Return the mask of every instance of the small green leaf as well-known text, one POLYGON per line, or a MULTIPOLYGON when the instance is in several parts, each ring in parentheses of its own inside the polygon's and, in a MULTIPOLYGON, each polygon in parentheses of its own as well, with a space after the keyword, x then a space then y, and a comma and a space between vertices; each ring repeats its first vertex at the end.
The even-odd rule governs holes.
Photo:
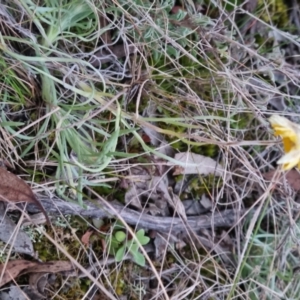
POLYGON ((145 258, 142 253, 139 252, 135 252, 135 254, 132 253, 133 257, 135 262, 142 267, 146 266, 145 265, 145 258))
POLYGON ((118 231, 115 233, 115 237, 118 242, 123 242, 126 238, 126 234, 122 231, 118 231))
POLYGON ((115 258, 116 262, 120 262, 124 259, 126 247, 125 246, 121 246, 123 247, 120 247, 116 253, 115 258))
POLYGON ((145 236, 145 232, 144 229, 140 229, 136 234, 136 236, 141 245, 145 245, 149 243, 150 239, 149 237, 145 236))
POLYGON ((4 122, 0 122, 0 127, 11 126, 22 126, 25 124, 22 122, 18 122, 6 121, 4 122))
POLYGON ((111 237, 113 238, 108 238, 107 247, 109 251, 109 254, 114 255, 115 255, 115 254, 117 250, 118 248, 119 250, 120 244, 116 239, 115 237, 111 237))
POLYGON ((150 239, 149 237, 145 236, 143 238, 139 240, 142 246, 143 245, 147 245, 149 243, 150 239))
POLYGON ((140 240, 140 238, 142 238, 145 234, 145 230, 144 229, 140 229, 136 234, 137 239, 140 240))
POLYGON ((127 240, 126 247, 129 249, 131 249, 134 244, 135 244, 134 240, 129 240, 128 242, 127 240))
POLYGON ((177 51, 178 50, 173 47, 168 45, 167 46, 167 52, 170 56, 174 58, 178 58, 178 56, 180 53, 181 52, 177 51))
POLYGON ((133 243, 129 248, 128 246, 129 251, 133 254, 131 255, 134 255, 134 253, 138 252, 139 246, 140 245, 136 244, 133 243))

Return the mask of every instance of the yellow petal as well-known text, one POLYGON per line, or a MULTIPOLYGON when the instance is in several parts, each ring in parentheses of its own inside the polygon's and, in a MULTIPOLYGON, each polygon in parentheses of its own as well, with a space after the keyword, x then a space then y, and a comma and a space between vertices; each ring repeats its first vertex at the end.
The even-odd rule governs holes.
POLYGON ((285 137, 289 137, 295 142, 296 142, 296 138, 297 139, 295 130, 294 130, 290 128, 280 127, 276 126, 272 126, 274 131, 275 135, 285 137))
POLYGON ((270 123, 274 130, 275 135, 278 135, 282 137, 284 148, 285 153, 288 153, 289 151, 296 150, 296 149, 300 150, 300 126, 290 121, 284 117, 282 117, 278 115, 272 115, 269 119, 270 123))
POLYGON ((277 163, 281 164, 284 170, 289 170, 296 166, 300 167, 300 126, 290 121, 284 117, 277 115, 272 115, 269 119, 270 122, 275 134, 281 136, 282 138, 285 154, 277 163))
POLYGON ((300 129, 299 125, 292 122, 285 118, 278 115, 272 115, 269 119, 270 122, 272 127, 273 128, 276 135, 279 135, 283 137, 289 138, 293 143, 298 144, 296 143, 300 141, 300 129))
POLYGON ((296 144, 288 137, 283 137, 282 140, 284 148, 284 152, 287 153, 292 150, 295 150, 296 146, 296 144))
POLYGON ((294 150, 292 151, 291 151, 282 157, 278 160, 277 164, 279 164, 283 165, 283 169, 285 170, 289 170, 298 165, 299 165, 300 161, 300 151, 298 150, 294 150))
POLYGON ((269 122, 273 125, 271 126, 276 126, 288 128, 292 128, 297 125, 286 118, 278 115, 276 113, 269 118, 269 122))

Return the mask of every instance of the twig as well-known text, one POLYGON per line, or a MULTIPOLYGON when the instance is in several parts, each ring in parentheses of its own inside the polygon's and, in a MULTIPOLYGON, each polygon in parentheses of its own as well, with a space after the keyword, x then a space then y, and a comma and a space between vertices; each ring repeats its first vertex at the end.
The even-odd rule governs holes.
MULTIPOLYGON (((171 232, 186 231, 186 224, 180 217, 162 217, 149 215, 127 208, 120 204, 115 202, 110 202, 111 209, 104 203, 92 203, 87 201, 85 202, 86 208, 83 208, 76 204, 64 201, 56 197, 52 199, 44 197, 38 197, 48 214, 79 215, 86 218, 102 218, 106 217, 118 219, 119 216, 123 218, 128 224, 137 225, 145 229, 150 229, 165 232, 171 232)), ((188 217, 186 222, 189 227, 189 229, 196 230, 207 228, 232 227, 239 221, 242 216, 250 212, 251 211, 243 210, 228 209, 228 210, 197 216, 188 217)), ((38 211, 37 208, 32 205, 28 205, 28 211, 34 213, 38 211)))

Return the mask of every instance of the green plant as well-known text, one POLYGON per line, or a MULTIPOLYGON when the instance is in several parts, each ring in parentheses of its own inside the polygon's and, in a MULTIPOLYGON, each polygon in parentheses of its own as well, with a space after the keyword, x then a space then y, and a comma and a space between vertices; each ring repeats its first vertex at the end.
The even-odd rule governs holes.
POLYGON ((119 230, 115 232, 112 236, 110 236, 108 241, 110 253, 114 255, 117 262, 121 262, 124 258, 128 252, 132 255, 135 262, 142 267, 145 266, 145 257, 139 251, 140 246, 143 246, 149 243, 150 239, 149 237, 145 236, 145 232, 144 229, 140 229, 135 235, 135 239, 133 238, 129 240, 127 238, 127 234, 123 231, 119 230))
POLYGON ((31 225, 23 228, 23 231, 28 235, 30 239, 33 243, 40 242, 43 236, 43 233, 45 230, 44 226, 40 225, 41 226, 34 226, 34 227, 31 225))

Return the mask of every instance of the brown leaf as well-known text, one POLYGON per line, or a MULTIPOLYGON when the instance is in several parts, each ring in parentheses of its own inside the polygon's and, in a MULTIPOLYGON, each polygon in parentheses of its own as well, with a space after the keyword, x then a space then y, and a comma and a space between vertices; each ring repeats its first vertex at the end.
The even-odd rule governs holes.
MULTIPOLYGON (((300 174, 297 170, 293 169, 289 171, 284 173, 284 176, 288 184, 296 191, 300 191, 300 174)), ((271 180, 273 177, 273 176, 276 171, 275 170, 262 174, 265 179, 267 180, 271 180)), ((283 183, 282 178, 283 180, 282 176, 280 177, 278 181, 278 184, 283 183)))
POLYGON ((74 269, 71 263, 67 261, 56 261, 44 263, 27 261, 28 260, 15 260, 13 261, 9 261, 6 265, 4 264, 0 265, 0 277, 3 271, 2 281, 1 279, 0 283, 0 287, 4 285, 19 276, 23 274, 30 273, 54 273, 70 271, 74 269))
POLYGON ((34 267, 28 268, 26 271, 26 273, 51 273, 68 272, 73 270, 74 268, 72 264, 68 261, 51 261, 53 262, 39 263, 34 267))
MULTIPOLYGON (((178 215, 182 217, 183 219, 183 220, 187 221, 187 218, 185 208, 181 200, 178 195, 174 194, 172 188, 169 187, 168 189, 171 200, 169 203, 174 209, 178 215)), ((167 201, 169 198, 169 197, 167 197, 167 201)))
POLYGON ((265 173, 262 173, 263 178, 269 181, 272 179, 276 171, 277 170, 273 170, 265 173))
POLYGON ((50 221, 41 203, 37 200, 30 187, 21 179, 12 173, 1 167, 0 168, 0 201, 7 201, 15 203, 21 202, 34 203, 44 214, 48 223, 50 224, 50 221))
POLYGON ((6 268, 5 264, 0 265, 0 277, 1 281, 0 282, 0 287, 4 285, 14 279, 22 273, 28 268, 36 266, 37 262, 32 262, 25 260, 16 260, 12 261, 9 261, 6 266, 6 268), (5 271, 4 272, 2 278, 1 277, 4 267, 5 267, 5 271))
POLYGON ((93 230, 88 230, 87 232, 86 230, 86 234, 85 232, 81 239, 81 242, 86 246, 90 245, 89 244, 90 238, 93 233, 93 230))
POLYGON ((30 296, 30 299, 46 299, 45 294, 45 289, 48 283, 49 279, 48 277, 49 273, 31 273, 29 276, 29 286, 25 293, 29 296, 30 296))

